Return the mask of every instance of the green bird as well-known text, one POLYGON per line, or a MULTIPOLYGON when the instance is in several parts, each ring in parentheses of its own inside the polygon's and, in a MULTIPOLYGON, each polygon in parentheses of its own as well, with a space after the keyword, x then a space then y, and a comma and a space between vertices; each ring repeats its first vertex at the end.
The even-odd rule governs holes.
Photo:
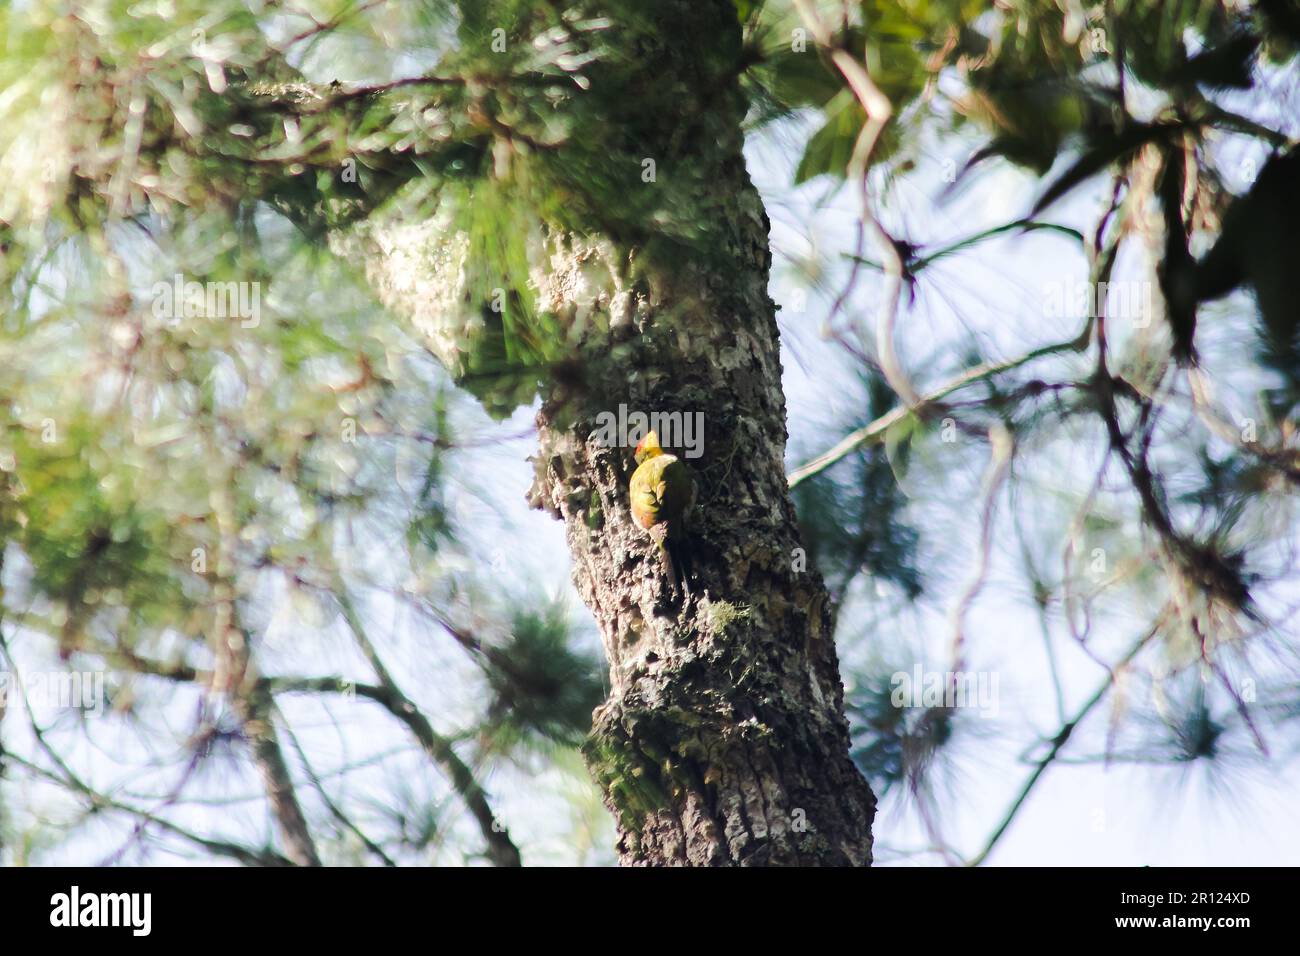
POLYGON ((673 590, 677 591, 679 579, 685 581, 684 553, 678 545, 685 536, 685 526, 696 499, 696 485, 691 469, 676 456, 665 452, 661 446, 656 432, 651 429, 637 445, 633 455, 638 465, 629 482, 629 503, 634 521, 649 533, 659 547, 664 574, 673 590))

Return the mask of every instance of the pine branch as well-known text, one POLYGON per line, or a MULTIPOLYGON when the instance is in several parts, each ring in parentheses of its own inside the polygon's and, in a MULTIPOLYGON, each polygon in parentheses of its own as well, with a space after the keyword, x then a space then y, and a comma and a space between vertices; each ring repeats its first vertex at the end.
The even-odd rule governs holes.
POLYGON ((1068 722, 1063 725, 1052 739, 1050 749, 1038 762, 981 851, 966 863, 971 867, 977 867, 985 861, 1009 828, 1031 793, 1050 765, 1055 761, 1080 724, 1103 699, 1110 688, 1114 685, 1117 675, 1123 667, 1130 663, 1158 632, 1158 624, 1149 630, 1134 644, 1117 665, 1111 667, 1106 676, 1095 691, 1068 722))
POLYGON ((273 721, 272 697, 262 684, 235 701, 235 707, 241 718, 244 730, 252 746, 254 762, 262 776, 263 782, 290 859, 298 866, 320 866, 321 862, 313 838, 297 797, 291 774, 283 755, 273 721))
POLYGON ((348 592, 340 583, 335 591, 346 622, 363 654, 377 675, 383 695, 382 702, 396 718, 406 724, 429 756, 446 772, 454 788, 464 801, 477 822, 487 846, 488 856, 496 866, 516 867, 521 865, 521 856, 503 824, 499 822, 472 770, 455 752, 450 740, 436 733, 431 724, 414 702, 404 695, 388 671, 370 639, 348 592))
POLYGON ((830 449, 793 470, 788 477, 791 488, 820 473, 860 448, 883 437, 890 427, 902 421, 910 414, 922 412, 963 387, 1020 367, 1043 357, 1072 351, 1079 352, 1086 348, 1091 335, 1091 322, 1077 338, 1068 341, 1042 347, 1010 360, 983 363, 969 369, 922 397, 916 407, 900 405, 847 436, 830 449))

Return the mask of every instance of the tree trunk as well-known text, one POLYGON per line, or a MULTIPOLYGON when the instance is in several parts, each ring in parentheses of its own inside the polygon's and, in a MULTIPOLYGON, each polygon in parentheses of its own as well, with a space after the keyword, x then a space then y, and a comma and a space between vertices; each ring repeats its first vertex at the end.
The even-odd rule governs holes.
MULTIPOLYGON (((660 0, 626 39, 638 69, 619 122, 657 173, 647 182, 642 161, 629 162, 628 189, 671 189, 673 207, 701 211, 708 248, 685 254, 646 231, 638 238, 550 234, 533 276, 538 310, 566 321, 576 360, 544 386, 532 503, 565 521, 576 586, 599 626, 610 669, 611 696, 596 712, 586 758, 618 823, 620 860, 635 865, 865 865, 870 863, 874 796, 851 760, 829 600, 819 574, 807 567, 784 471, 785 415, 775 307, 768 295, 768 220, 743 163, 741 122, 745 107, 738 84, 739 26, 729 0, 660 0), (683 548, 690 558, 686 595, 671 590, 651 538, 631 521, 627 499, 632 449, 604 444, 600 415, 617 415, 620 406, 645 413, 704 413, 703 455, 691 463, 700 494, 683 548)), ((461 297, 462 267, 433 223, 373 227, 363 238, 368 276, 381 298, 431 333, 431 347, 450 362, 456 354, 436 332, 461 329, 456 317, 441 314, 461 297)))
MULTIPOLYGON (((583 287, 592 257, 640 263, 641 284, 631 291, 614 282, 595 298, 608 311, 613 336, 583 359, 581 385, 553 384, 538 418, 540 446, 532 503, 565 520, 575 585, 598 623, 610 669, 611 696, 597 711, 586 757, 619 824, 621 862, 640 865, 869 865, 875 797, 851 760, 829 601, 819 574, 807 568, 784 472, 785 414, 775 307, 768 295, 768 219, 744 166, 740 94, 733 79, 729 90, 694 87, 698 110, 686 147, 658 160, 659 168, 695 167, 674 182, 699 183, 720 253, 672 267, 658 266, 635 249, 571 242, 567 256, 552 256, 553 272, 543 289, 556 313, 592 305, 589 287, 583 303, 563 302, 564 290, 583 287), (620 404, 647 413, 704 413, 703 455, 691 463, 700 493, 685 547, 690 559, 689 594, 680 601, 670 588, 650 537, 631 521, 627 498, 632 449, 602 444, 597 415, 617 413, 620 404)), ((718 29, 717 10, 702 12, 688 3, 665 18, 669 30, 718 29)), ((689 78, 691 64, 675 64, 689 78)))

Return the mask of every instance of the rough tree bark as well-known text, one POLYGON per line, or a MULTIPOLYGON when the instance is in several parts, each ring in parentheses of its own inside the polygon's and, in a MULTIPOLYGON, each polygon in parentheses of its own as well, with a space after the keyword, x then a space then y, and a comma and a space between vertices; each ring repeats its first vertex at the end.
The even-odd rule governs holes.
MULTIPOLYGON (((544 387, 532 504, 565 521, 575 585, 599 626, 610 669, 610 697, 596 712, 586 757, 618 824, 620 861, 636 865, 867 865, 871 860, 874 796, 851 760, 829 601, 821 579, 805 562, 784 471, 785 413, 775 307, 768 294, 768 221, 742 156, 744 106, 736 73, 692 61, 702 45, 676 38, 702 36, 739 49, 735 10, 729 0, 666 0, 655 7, 656 34, 635 38, 645 97, 627 105, 627 118, 661 174, 642 188, 686 189, 709 220, 714 248, 706 255, 673 262, 612 236, 551 236, 534 279, 539 308, 589 330, 578 344, 580 372, 544 387), (689 536, 689 596, 671 592, 649 537, 631 521, 627 500, 631 449, 601 444, 597 416, 622 405, 645 412, 704 414, 703 456, 692 462, 700 493, 689 536)), ((381 297, 424 327, 447 326, 445 316, 429 314, 456 297, 446 241, 410 224, 371 233, 367 271, 381 297), (422 262, 443 275, 412 279, 422 262)))

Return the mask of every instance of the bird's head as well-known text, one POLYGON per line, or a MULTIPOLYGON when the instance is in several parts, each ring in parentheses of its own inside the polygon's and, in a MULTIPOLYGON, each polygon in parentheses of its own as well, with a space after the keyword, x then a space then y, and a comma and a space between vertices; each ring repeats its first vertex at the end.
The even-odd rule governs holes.
POLYGON ((638 465, 648 459, 664 453, 655 430, 651 430, 643 437, 634 450, 634 459, 638 465))

